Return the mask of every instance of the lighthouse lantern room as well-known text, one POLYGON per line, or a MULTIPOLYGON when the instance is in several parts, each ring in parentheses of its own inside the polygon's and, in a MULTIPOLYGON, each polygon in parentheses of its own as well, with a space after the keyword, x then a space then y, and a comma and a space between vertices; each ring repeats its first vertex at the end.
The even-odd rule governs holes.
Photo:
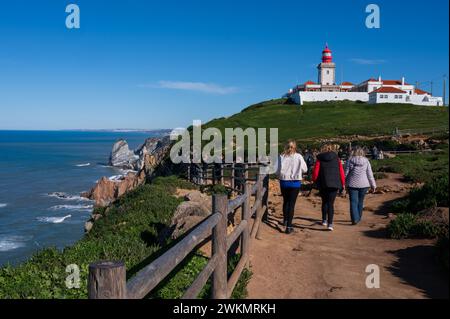
POLYGON ((336 67, 335 63, 332 62, 332 53, 330 49, 329 49, 327 44, 325 48, 322 52, 322 61, 323 62, 318 65, 318 83, 319 83, 323 86, 330 86, 330 90, 332 90, 331 86, 335 86, 336 85, 335 78, 335 71, 336 67))

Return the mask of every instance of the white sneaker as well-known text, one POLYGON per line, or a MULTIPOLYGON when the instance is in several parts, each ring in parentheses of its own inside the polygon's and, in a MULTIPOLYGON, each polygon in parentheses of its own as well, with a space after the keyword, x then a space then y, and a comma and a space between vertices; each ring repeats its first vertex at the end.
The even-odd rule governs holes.
POLYGON ((323 226, 327 226, 327 222, 325 221, 324 221, 320 224, 323 226))
POLYGON ((330 225, 326 228, 330 231, 333 231, 334 229, 332 225, 330 225))

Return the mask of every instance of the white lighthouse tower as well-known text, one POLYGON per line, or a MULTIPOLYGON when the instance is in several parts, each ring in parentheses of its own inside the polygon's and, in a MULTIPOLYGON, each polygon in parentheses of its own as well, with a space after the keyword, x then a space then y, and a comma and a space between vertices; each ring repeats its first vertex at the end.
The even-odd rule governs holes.
POLYGON ((339 89, 336 87, 335 74, 336 65, 332 60, 332 53, 327 44, 325 48, 322 52, 322 62, 318 66, 318 82, 322 87, 322 91, 334 91, 339 89))

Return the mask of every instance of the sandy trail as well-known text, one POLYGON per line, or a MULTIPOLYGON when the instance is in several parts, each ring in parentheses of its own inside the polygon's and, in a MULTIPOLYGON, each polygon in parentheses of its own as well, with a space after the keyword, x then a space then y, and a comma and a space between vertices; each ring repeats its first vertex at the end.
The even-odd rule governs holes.
POLYGON ((336 202, 335 229, 332 233, 316 222, 321 221, 320 198, 314 194, 309 197, 302 196, 298 198, 294 220, 295 234, 287 235, 280 232, 281 228, 278 223, 282 218, 281 206, 282 202, 277 183, 271 181, 269 200, 270 211, 269 224, 264 224, 261 229, 262 239, 252 241, 251 264, 253 275, 248 287, 249 298, 440 298, 449 298, 448 277, 435 260, 434 241, 418 239, 398 240, 388 239, 384 230, 391 218, 385 204, 406 195, 408 185, 401 181, 401 176, 389 173, 386 179, 378 181, 378 186, 388 185, 397 191, 384 194, 368 194, 366 200, 366 206, 362 222, 355 226, 350 225, 348 198, 338 198, 336 202), (380 289, 368 289, 365 285, 367 274, 365 270, 368 264, 377 264, 380 269, 380 289))

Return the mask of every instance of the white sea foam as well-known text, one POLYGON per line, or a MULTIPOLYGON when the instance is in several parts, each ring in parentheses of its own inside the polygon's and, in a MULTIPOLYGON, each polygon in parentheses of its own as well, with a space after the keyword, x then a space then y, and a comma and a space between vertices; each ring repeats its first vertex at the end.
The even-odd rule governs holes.
POLYGON ((69 201, 90 201, 88 198, 82 197, 78 195, 72 195, 62 192, 55 192, 47 194, 47 196, 56 198, 69 201))
POLYGON ((59 205, 53 206, 48 209, 53 210, 63 210, 80 211, 88 211, 93 209, 93 205, 84 205, 80 204, 78 205, 59 205))
POLYGON ((25 242, 31 238, 32 237, 18 236, 0 236, 0 252, 4 252, 16 249, 25 246, 25 242))
POLYGON ((55 224, 64 222, 67 219, 73 216, 69 215, 66 215, 68 216, 60 217, 38 217, 37 220, 42 222, 51 223, 55 223, 55 224))
POLYGON ((7 204, 5 203, 0 203, 0 208, 3 208, 7 206, 7 204))
POLYGON ((89 163, 83 163, 81 164, 77 164, 74 166, 80 167, 84 167, 92 165, 89 163))
POLYGON ((122 175, 112 175, 114 176, 110 176, 108 179, 111 181, 118 181, 122 180, 124 176, 122 175))

